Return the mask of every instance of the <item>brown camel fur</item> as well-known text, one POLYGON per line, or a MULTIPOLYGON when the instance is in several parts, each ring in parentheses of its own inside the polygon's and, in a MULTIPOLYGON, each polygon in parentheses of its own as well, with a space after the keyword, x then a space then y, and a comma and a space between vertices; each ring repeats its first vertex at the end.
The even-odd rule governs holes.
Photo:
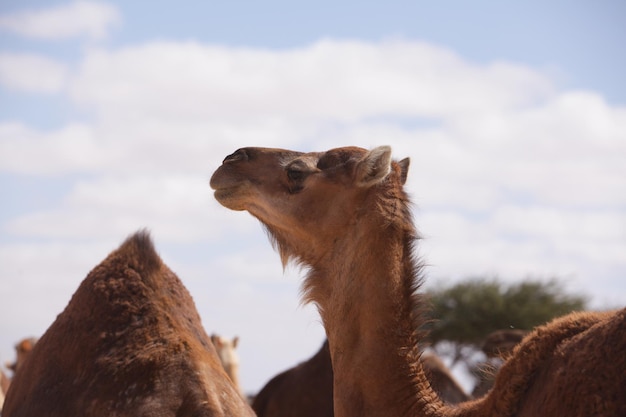
POLYGON ((572 417, 596 415, 626 416, 626 309, 610 313, 575 313, 536 329, 515 350, 514 354, 500 370, 493 389, 485 397, 453 406, 444 405, 431 387, 419 359, 418 341, 424 336, 415 331, 423 324, 424 299, 417 292, 422 282, 423 264, 415 257, 414 248, 418 235, 414 227, 408 198, 403 188, 408 172, 409 160, 392 161, 390 147, 381 147, 370 150, 349 147, 320 152, 303 153, 279 149, 243 148, 227 157, 210 179, 215 198, 228 209, 248 211, 265 225, 285 265, 291 258, 308 268, 303 299, 317 304, 328 337, 334 375, 334 411, 336 416, 565 416, 572 417))
POLYGON ((68 305, 39 340, 11 383, 4 405, 3 417, 31 417, 35 416, 58 417, 127 417, 150 416, 168 417, 187 416, 209 417, 222 416, 252 416, 253 412, 240 396, 222 367, 214 347, 203 328, 192 298, 180 280, 159 258, 147 232, 138 232, 127 240, 89 273, 72 297, 68 305))
POLYGON ((252 403, 252 407, 258 417, 333 417, 333 376, 327 340, 315 355, 306 361, 273 377, 259 392, 255 397, 252 403))
MULTIPOLYGON (((328 347, 328 341, 325 341, 319 351, 308 360, 273 377, 259 392, 252 403, 252 407, 258 417, 333 417, 333 374, 330 353, 328 347)), ((455 404, 470 399, 453 377, 443 362, 435 354, 423 354, 421 358, 426 374, 433 388, 440 396, 445 403, 455 404)))

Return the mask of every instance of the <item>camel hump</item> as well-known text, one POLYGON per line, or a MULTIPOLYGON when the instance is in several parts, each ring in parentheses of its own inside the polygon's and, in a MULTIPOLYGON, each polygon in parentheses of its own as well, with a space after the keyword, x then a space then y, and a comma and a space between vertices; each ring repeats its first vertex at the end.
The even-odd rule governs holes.
POLYGON ((110 255, 108 261, 123 263, 134 269, 141 275, 146 274, 150 274, 158 270, 162 267, 163 263, 156 250, 149 232, 147 229, 141 229, 128 237, 120 246, 119 248, 110 255))

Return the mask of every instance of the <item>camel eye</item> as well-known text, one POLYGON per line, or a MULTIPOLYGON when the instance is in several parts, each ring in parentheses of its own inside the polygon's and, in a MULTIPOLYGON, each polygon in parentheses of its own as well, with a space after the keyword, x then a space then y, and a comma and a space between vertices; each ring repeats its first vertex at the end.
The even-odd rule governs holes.
POLYGON ((287 175, 290 180, 293 181, 300 181, 304 179, 306 175, 306 173, 302 171, 297 169, 289 168, 287 171, 287 175))

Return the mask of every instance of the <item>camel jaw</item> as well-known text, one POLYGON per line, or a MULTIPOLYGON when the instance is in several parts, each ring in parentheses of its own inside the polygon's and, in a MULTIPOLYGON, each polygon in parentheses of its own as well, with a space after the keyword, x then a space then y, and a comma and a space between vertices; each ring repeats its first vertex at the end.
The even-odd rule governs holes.
POLYGON ((214 191, 214 196, 216 200, 226 208, 237 211, 242 211, 246 209, 245 201, 245 197, 248 193, 249 189, 249 182, 245 180, 240 179, 237 175, 233 175, 233 171, 230 164, 223 164, 214 172, 210 180, 210 186, 214 191))
POLYGON ((222 187, 212 187, 214 190, 214 198, 223 206, 231 210, 238 211, 242 211, 247 210, 248 206, 246 203, 246 197, 248 188, 245 183, 240 183, 232 186, 222 187))

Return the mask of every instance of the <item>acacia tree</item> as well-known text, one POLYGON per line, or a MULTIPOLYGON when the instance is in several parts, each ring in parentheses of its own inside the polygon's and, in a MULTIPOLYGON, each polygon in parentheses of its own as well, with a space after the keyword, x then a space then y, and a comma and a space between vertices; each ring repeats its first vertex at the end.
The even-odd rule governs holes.
POLYGON ((430 344, 439 355, 452 357, 452 365, 464 360, 469 366, 470 359, 480 348, 486 337, 493 331, 505 329, 529 330, 554 318, 578 310, 585 310, 586 300, 583 296, 567 294, 557 280, 553 279, 548 281, 528 280, 513 284, 505 284, 495 279, 473 278, 451 286, 432 289, 428 292, 432 306, 431 317, 428 327, 430 344))

